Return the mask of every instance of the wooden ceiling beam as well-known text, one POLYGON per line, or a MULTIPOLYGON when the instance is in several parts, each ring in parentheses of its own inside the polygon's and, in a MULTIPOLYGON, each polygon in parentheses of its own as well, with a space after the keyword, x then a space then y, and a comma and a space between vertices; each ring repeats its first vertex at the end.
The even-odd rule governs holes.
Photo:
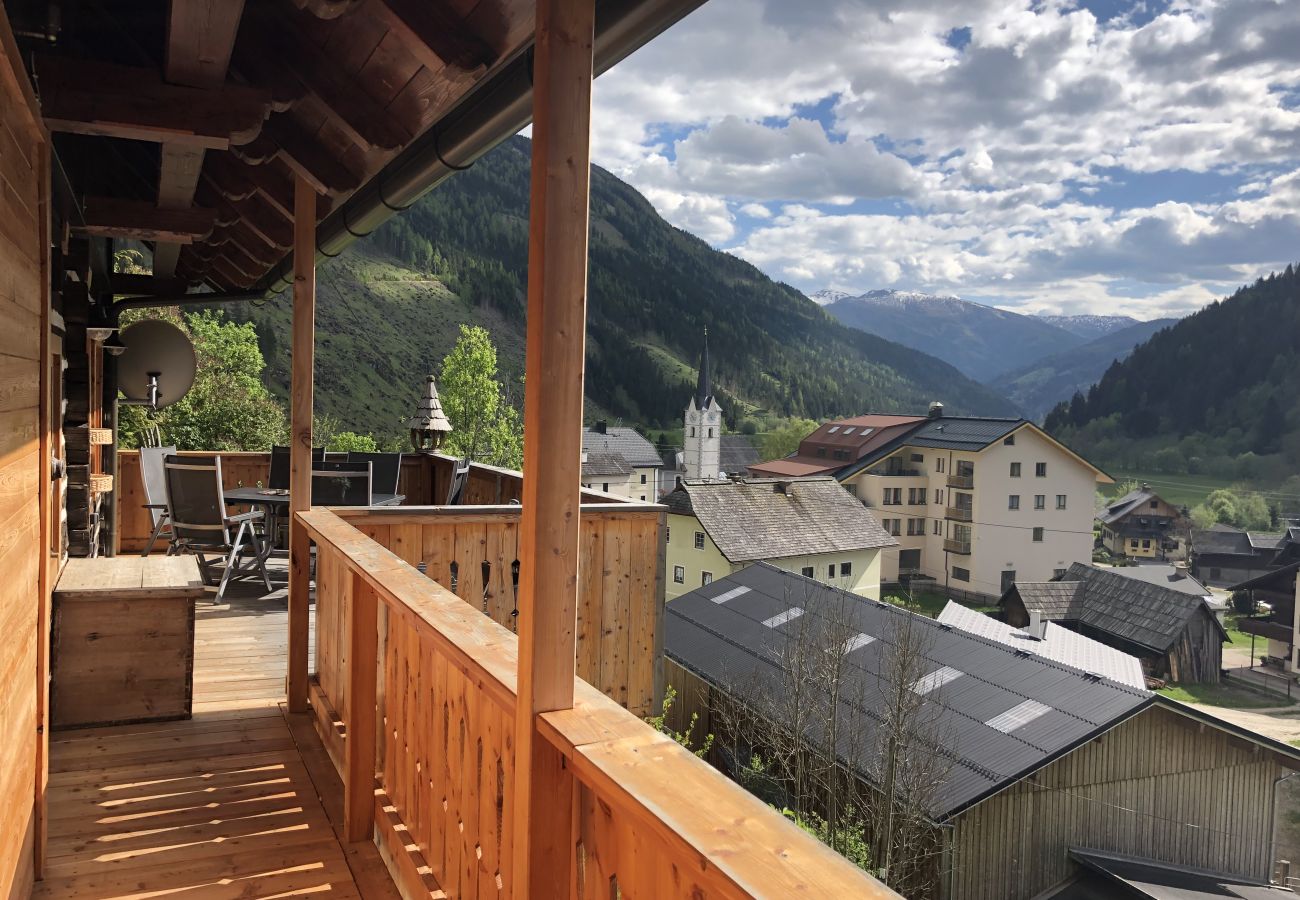
POLYGON ((209 266, 209 270, 213 273, 227 286, 233 286, 241 288, 250 288, 256 283, 257 278, 251 277, 239 271, 223 256, 218 256, 209 266))
POLYGON ((231 55, 244 9, 244 0, 169 0, 164 69, 167 81, 173 84, 204 88, 217 88, 225 83, 231 55))
POLYGON ((371 0, 357 6, 380 18, 400 37, 410 53, 432 72, 437 72, 445 66, 452 66, 468 72, 483 71, 497 60, 495 51, 475 33, 448 3, 425 0, 371 0))
POLYGON ((109 284, 111 292, 116 295, 160 296, 184 293, 188 287, 188 282, 185 278, 173 277, 160 278, 155 275, 117 273, 110 275, 109 284))
POLYGON ((54 131, 168 143, 207 149, 224 149, 253 140, 260 131, 270 107, 270 95, 256 88, 229 85, 214 91, 166 84, 155 70, 41 54, 36 57, 36 73, 42 89, 42 112, 47 126, 54 131))
POLYGON ((91 197, 84 201, 84 224, 73 225, 73 232, 99 236, 134 239, 144 241, 162 241, 187 244, 207 237, 214 230, 215 210, 195 207, 185 210, 161 210, 153 202, 104 197, 91 197))
POLYGON ((395 149, 406 144, 414 135, 393 121, 387 110, 360 88, 355 77, 341 70, 338 63, 303 34, 303 28, 286 9, 277 15, 262 6, 263 12, 252 17, 249 28, 245 28, 245 40, 249 41, 251 52, 274 65, 283 68, 319 99, 327 116, 358 146, 374 149, 395 149))
POLYGON ((279 146, 264 134, 260 134, 257 138, 246 144, 230 148, 230 153, 237 159, 250 166, 258 166, 264 164, 274 158, 279 153, 279 146))
POLYGON ((279 148, 277 155, 289 169, 306 180, 318 194, 337 195, 355 190, 361 184, 361 178, 336 158, 313 136, 307 135, 287 114, 271 116, 264 129, 266 136, 275 142, 279 148))

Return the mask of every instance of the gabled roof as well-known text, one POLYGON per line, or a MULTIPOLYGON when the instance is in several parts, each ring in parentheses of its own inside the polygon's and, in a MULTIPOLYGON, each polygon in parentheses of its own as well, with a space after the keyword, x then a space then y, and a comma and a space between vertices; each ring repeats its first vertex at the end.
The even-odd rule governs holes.
POLYGON ((1144 487, 1130 492, 1122 497, 1111 502, 1097 518, 1103 524, 1108 525, 1120 520, 1130 513, 1154 499, 1159 500, 1158 495, 1148 488, 1144 487))
POLYGON ((1125 577, 1163 586, 1187 594, 1200 597, 1213 595, 1211 590, 1193 576, 1170 565, 1140 565, 1121 567, 1110 570, 1125 577))
POLYGON ((1286 590, 1293 587, 1300 567, 1300 562, 1295 562, 1273 570, 1232 586, 1230 590, 1235 591, 1256 588, 1263 588, 1277 590, 1286 590))
POLYGON ((801 441, 797 453, 783 459, 764 462, 750 467, 754 474, 769 475, 799 475, 832 473, 869 454, 877 448, 891 443, 925 421, 925 417, 893 415, 863 415, 824 423, 801 441), (842 453, 840 459, 833 457, 836 452, 842 453))
POLYGON ((854 698, 865 732, 852 759, 844 760, 868 781, 876 763, 874 735, 888 689, 889 651, 903 626, 919 629, 927 676, 945 674, 916 682, 946 682, 925 695, 935 703, 936 733, 944 735, 938 751, 948 755, 953 765, 934 795, 930 816, 940 821, 1003 789, 1154 702, 1153 694, 1040 657, 1019 653, 1008 645, 760 563, 672 600, 665 611, 665 654, 709 683, 744 697, 767 686, 780 690, 782 652, 797 629, 824 628, 829 621, 858 631, 846 653, 842 696, 854 698), (803 612, 791 617, 792 606, 803 612))
POLYGON ((945 416, 928 420, 908 436, 906 444, 914 446, 973 451, 977 451, 1005 438, 1027 422, 1023 419, 959 417, 945 416))
POLYGON ((609 450, 600 449, 585 451, 585 458, 581 465, 581 473, 583 477, 590 477, 608 475, 628 476, 632 471, 632 467, 620 453, 609 450))
POLYGON ((653 443, 641 435, 634 428, 613 426, 607 427, 604 433, 599 432, 596 427, 584 427, 582 448, 589 453, 598 450, 614 451, 622 455, 629 465, 636 467, 661 467, 664 463, 653 443))
POLYGON ((1140 661, 1135 657, 1051 622, 1046 622, 1041 638, 1031 634, 1027 630, 1015 628, 990 616, 949 600, 936 620, 942 624, 950 625, 963 631, 993 640, 1024 652, 1105 677, 1113 681, 1144 690, 1146 685, 1140 661))
POLYGON ((723 555, 733 563, 835 552, 846 552, 894 546, 898 543, 877 521, 869 511, 832 478, 826 476, 806 479, 744 479, 721 481, 686 481, 662 499, 671 512, 695 516, 723 555))
POLYGON ((1255 551, 1251 544, 1249 537, 1245 531, 1221 525, 1216 525, 1206 529, 1193 529, 1191 537, 1192 548, 1196 554, 1255 556, 1255 551))
POLYGON ((1100 569, 1083 563, 1073 563, 1060 581, 1047 583, 1048 587, 1041 583, 1015 583, 1003 596, 1001 603, 1005 603, 1013 594, 1018 596, 1027 609, 1041 609, 1048 619, 1076 622, 1158 653, 1164 653, 1176 642, 1196 614, 1208 615, 1224 641, 1228 637, 1203 599, 1164 586, 1126 577, 1117 571, 1100 569), (1063 606, 1059 603, 1069 589, 1062 586, 1070 583, 1078 585, 1063 606), (1048 597, 1057 598, 1057 605, 1042 606, 1048 597))

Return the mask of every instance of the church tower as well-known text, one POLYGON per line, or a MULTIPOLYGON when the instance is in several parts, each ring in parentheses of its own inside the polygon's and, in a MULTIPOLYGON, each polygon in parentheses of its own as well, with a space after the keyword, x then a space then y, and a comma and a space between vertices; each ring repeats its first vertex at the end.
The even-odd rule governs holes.
POLYGON ((685 412, 684 423, 684 467, 686 480, 716 479, 720 477, 720 453, 722 422, 722 410, 713 394, 707 340, 707 327, 704 332, 704 343, 702 351, 696 390, 685 412))

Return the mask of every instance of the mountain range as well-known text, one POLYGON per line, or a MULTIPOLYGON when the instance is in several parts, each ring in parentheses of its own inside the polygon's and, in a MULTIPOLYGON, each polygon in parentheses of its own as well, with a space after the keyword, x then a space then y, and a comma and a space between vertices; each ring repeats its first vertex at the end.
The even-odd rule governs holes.
POLYGON ((1300 420, 1295 399, 1300 393, 1300 271, 1289 265, 1285 270, 1262 279, 1157 332, 1123 361, 1115 362, 1089 391, 1055 407, 1045 420, 1048 429, 1085 455, 1090 454, 1102 464, 1154 466, 1157 471, 1173 473, 1228 472, 1245 480, 1271 472, 1279 480, 1294 475, 1300 463, 1300 420))
MULTIPOLYGON (((760 413, 821 418, 867 412, 915 412, 937 398, 954 411, 983 415, 1010 414, 1014 406, 947 362, 841 323, 792 287, 771 280, 753 266, 665 222, 642 195, 607 171, 592 167, 586 387, 589 414, 657 428, 678 425, 692 388, 704 332, 707 327, 715 388, 733 425, 743 416, 760 413)), ((463 323, 484 325, 498 347, 500 367, 516 402, 522 393, 529 187, 529 141, 519 136, 508 141, 320 269, 317 307, 317 406, 348 429, 397 438, 415 406, 425 375, 436 371, 463 323)), ((255 323, 268 361, 266 380, 275 394, 287 397, 288 387, 289 301, 284 294, 269 302, 228 306, 231 317, 255 323)))

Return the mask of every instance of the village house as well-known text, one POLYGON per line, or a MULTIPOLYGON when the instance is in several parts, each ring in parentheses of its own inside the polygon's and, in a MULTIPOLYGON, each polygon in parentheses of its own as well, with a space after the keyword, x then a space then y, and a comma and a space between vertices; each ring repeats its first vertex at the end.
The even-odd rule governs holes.
POLYGON ((654 502, 660 493, 660 475, 663 463, 654 445, 632 427, 610 426, 603 420, 584 428, 582 442, 582 483, 585 488, 614 494, 632 501, 654 502))
POLYGON ((1175 507, 1162 499, 1147 484, 1109 502, 1096 519, 1101 525, 1101 543, 1113 556, 1152 560, 1181 559, 1186 557, 1187 533, 1189 526, 1186 510, 1175 507))
POLYGON ((1216 524, 1207 529, 1194 529, 1191 534, 1191 572, 1205 583, 1219 587, 1226 587, 1264 574, 1300 556, 1300 527, 1292 526, 1285 531, 1277 533, 1252 532, 1222 524, 1216 524))
MULTIPOLYGON (((1249 607, 1258 613, 1239 619, 1238 629, 1263 640, 1262 662, 1288 672, 1300 672, 1300 620, 1296 618, 1300 597, 1300 561, 1296 561, 1232 586, 1234 592, 1246 592, 1249 598, 1249 607), (1257 612, 1266 609, 1266 613, 1257 612)), ((1256 652, 1256 659, 1262 655, 1256 652)))
POLYGON ((760 560, 844 588, 862 596, 880 597, 881 552, 897 543, 864 507, 829 476, 800 479, 740 478, 718 481, 684 481, 661 500, 668 509, 666 547, 666 597, 670 599, 760 560))
POLYGON ((1113 480, 1027 420, 950 416, 935 402, 926 416, 867 416, 827 423, 808 436, 794 456, 750 466, 752 473, 763 475, 830 474, 877 514, 883 526, 898 539, 898 548, 885 555, 882 581, 922 580, 970 599, 994 600, 1015 580, 1049 580, 1076 562, 1091 559, 1093 502, 1097 484, 1113 480))
MULTIPOLYGON (((932 792, 920 793, 942 851, 933 855, 935 896, 955 900, 1028 900, 1063 890, 1083 875, 1075 850, 1129 856, 1144 864, 1172 868, 1185 875, 1264 884, 1272 872, 1273 793, 1277 778, 1300 769, 1300 750, 1130 684, 1019 648, 1016 644, 855 596, 761 562, 680 597, 666 606, 664 642, 669 683, 679 692, 674 722, 683 724, 698 713, 695 733, 726 734, 725 710, 733 700, 749 708, 770 709, 761 692, 782 684, 782 659, 800 658, 791 645, 811 634, 835 634, 844 663, 839 695, 861 703, 862 728, 877 736, 837 755, 869 792, 881 772, 880 720, 896 686, 888 681, 906 628, 914 629, 906 643, 922 656, 905 670, 921 673, 908 689, 923 696, 927 732, 943 735, 942 752, 952 762, 932 792)), ((716 742, 710 758, 726 767, 731 750, 716 742)), ((1076 899, 1120 895, 1106 892, 1059 895, 1076 899)))
POLYGON ((1096 640, 1139 658, 1148 677, 1187 683, 1218 683, 1222 666, 1222 645, 1228 638, 1223 626, 1203 597, 1123 575, 1123 570, 1101 569, 1088 564, 1075 563, 1057 580, 1046 582, 1017 581, 998 600, 1004 622, 1016 628, 1027 627, 1035 617, 1062 624, 1096 640))

